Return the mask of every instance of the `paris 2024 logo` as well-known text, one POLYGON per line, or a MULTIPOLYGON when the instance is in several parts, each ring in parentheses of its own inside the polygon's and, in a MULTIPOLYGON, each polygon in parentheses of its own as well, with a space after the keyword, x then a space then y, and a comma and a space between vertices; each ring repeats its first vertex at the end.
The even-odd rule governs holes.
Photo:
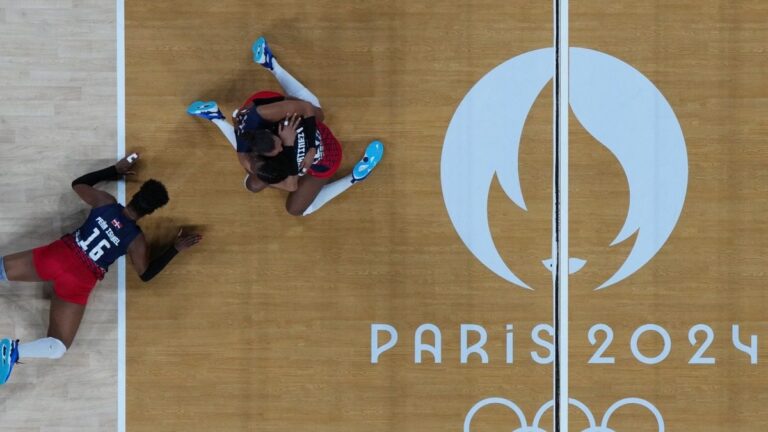
MULTIPOLYGON (((669 103, 651 81, 627 63, 601 52, 582 48, 570 48, 570 107, 581 125, 618 160, 627 178, 630 202, 625 223, 611 244, 616 245, 636 234, 634 246, 625 261, 598 289, 609 287, 632 275, 651 260, 669 238, 681 213, 686 194, 688 175, 687 152, 681 127, 669 103)), ((509 60, 489 72, 465 96, 452 118, 445 137, 441 165, 442 190, 450 218, 461 239, 478 260, 500 277, 520 287, 530 288, 503 260, 494 243, 488 221, 488 198, 492 180, 496 176, 503 190, 516 206, 526 212, 526 205, 519 177, 519 147, 525 121, 535 101, 548 82, 553 79, 553 48, 547 48, 525 53, 509 60), (470 147, 477 151, 466 151, 470 147)), ((570 259, 570 272, 578 271, 586 262, 578 259, 570 259)))

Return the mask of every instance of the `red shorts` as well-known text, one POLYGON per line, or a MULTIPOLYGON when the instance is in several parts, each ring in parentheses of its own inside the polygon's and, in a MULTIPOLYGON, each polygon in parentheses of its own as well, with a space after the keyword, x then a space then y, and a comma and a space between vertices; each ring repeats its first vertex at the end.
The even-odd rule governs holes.
MULTIPOLYGON (((323 145, 323 153, 322 158, 309 169, 308 174, 318 178, 328 178, 334 175, 340 166, 342 158, 342 148, 339 142, 328 127, 324 123, 317 121, 317 129, 320 133, 323 145)), ((277 92, 267 90, 257 92, 250 96, 243 105, 241 109, 247 106, 252 102, 259 100, 275 99, 275 102, 284 99, 284 95, 277 92)))
POLYGON ((324 123, 317 121, 317 128, 320 133, 323 145, 323 152, 322 159, 313 164, 308 173, 314 177, 321 178, 328 178, 334 175, 340 166, 342 158, 342 148, 340 144, 329 128, 324 123))
MULTIPOLYGON (((259 91, 251 95, 245 102, 241 108, 242 109, 249 105, 252 102, 259 100, 275 99, 275 102, 280 101, 285 99, 285 96, 278 92, 271 91, 267 90, 262 90, 264 91, 259 91)), ((272 103, 272 101, 266 101, 262 103, 272 103)))
POLYGON ((56 295, 61 299, 68 302, 85 305, 91 292, 100 278, 96 275, 96 271, 85 262, 88 258, 84 256, 73 240, 64 238, 56 241, 46 246, 40 247, 33 250, 33 261, 39 277, 46 281, 53 281, 53 289, 56 295))

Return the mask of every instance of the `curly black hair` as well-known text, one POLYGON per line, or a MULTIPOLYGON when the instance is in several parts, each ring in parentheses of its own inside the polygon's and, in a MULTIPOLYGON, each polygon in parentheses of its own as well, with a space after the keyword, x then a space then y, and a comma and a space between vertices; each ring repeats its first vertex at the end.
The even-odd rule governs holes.
POLYGON ((251 150, 253 152, 261 155, 269 153, 275 149, 274 134, 268 130, 264 129, 259 129, 257 130, 246 130, 240 134, 240 138, 243 139, 250 144, 251 150))
POLYGON ((134 194, 128 206, 141 216, 145 216, 151 214, 157 209, 162 207, 169 202, 169 197, 165 186, 160 182, 151 178, 143 184, 138 192, 134 194))

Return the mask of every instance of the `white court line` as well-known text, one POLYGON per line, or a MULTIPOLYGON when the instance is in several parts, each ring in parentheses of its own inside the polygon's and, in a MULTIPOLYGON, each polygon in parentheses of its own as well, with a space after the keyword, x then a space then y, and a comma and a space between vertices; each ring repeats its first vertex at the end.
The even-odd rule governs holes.
MULTIPOLYGON (((117 310, 118 316, 118 351, 117 362, 118 372, 117 376, 118 381, 117 432, 126 432, 126 420, 125 416, 126 406, 126 315, 126 262, 125 257, 121 257, 118 262, 117 310)), ((125 67, 124 0, 116 0, 116 52, 117 74, 116 78, 117 84, 117 159, 121 159, 125 154, 125 67)), ((121 179, 117 185, 118 202, 125 205, 125 181, 121 179)))
POLYGON ((554 0, 556 60, 555 80, 556 78, 554 111, 555 121, 555 147, 556 155, 557 183, 554 188, 554 235, 558 241, 553 246, 556 258, 554 276, 557 281, 553 308, 557 325, 555 343, 558 368, 555 372, 554 383, 557 408, 555 430, 561 432, 568 432, 569 384, 568 366, 569 356, 568 332, 569 328, 569 304, 568 300, 569 254, 568 236, 569 232, 569 204, 568 200, 569 192, 569 156, 568 152, 569 110, 569 0, 554 0))
MULTIPOLYGON (((552 266, 553 313, 552 320, 553 326, 557 326, 558 322, 557 290, 559 264, 558 249, 558 230, 559 224, 557 219, 559 202, 557 185, 558 179, 557 153, 558 149, 558 88, 556 84, 558 77, 557 47, 559 42, 558 37, 558 0, 553 0, 553 46, 555 47, 553 61, 553 110, 552 114, 553 122, 552 136, 553 140, 553 161, 552 182, 553 186, 552 203, 552 244, 551 248, 552 266)), ((557 398, 559 385, 558 378, 559 370, 558 363, 559 359, 558 354, 559 342, 557 338, 557 328, 555 328, 555 360, 553 364, 552 389, 552 395, 555 401, 554 410, 558 411, 559 403, 557 398)), ((558 429, 558 416, 553 412, 554 431, 558 429)))

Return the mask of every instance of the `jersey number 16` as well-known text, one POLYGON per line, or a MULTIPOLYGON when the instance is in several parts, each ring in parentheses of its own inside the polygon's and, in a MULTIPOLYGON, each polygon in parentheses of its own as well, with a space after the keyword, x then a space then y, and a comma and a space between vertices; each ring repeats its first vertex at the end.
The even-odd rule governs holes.
POLYGON ((103 239, 98 243, 89 251, 89 245, 100 233, 99 228, 94 228, 92 234, 89 238, 84 241, 79 241, 78 243, 81 248, 88 253, 91 260, 96 261, 104 254, 105 250, 110 248, 111 246, 107 239, 103 239))

